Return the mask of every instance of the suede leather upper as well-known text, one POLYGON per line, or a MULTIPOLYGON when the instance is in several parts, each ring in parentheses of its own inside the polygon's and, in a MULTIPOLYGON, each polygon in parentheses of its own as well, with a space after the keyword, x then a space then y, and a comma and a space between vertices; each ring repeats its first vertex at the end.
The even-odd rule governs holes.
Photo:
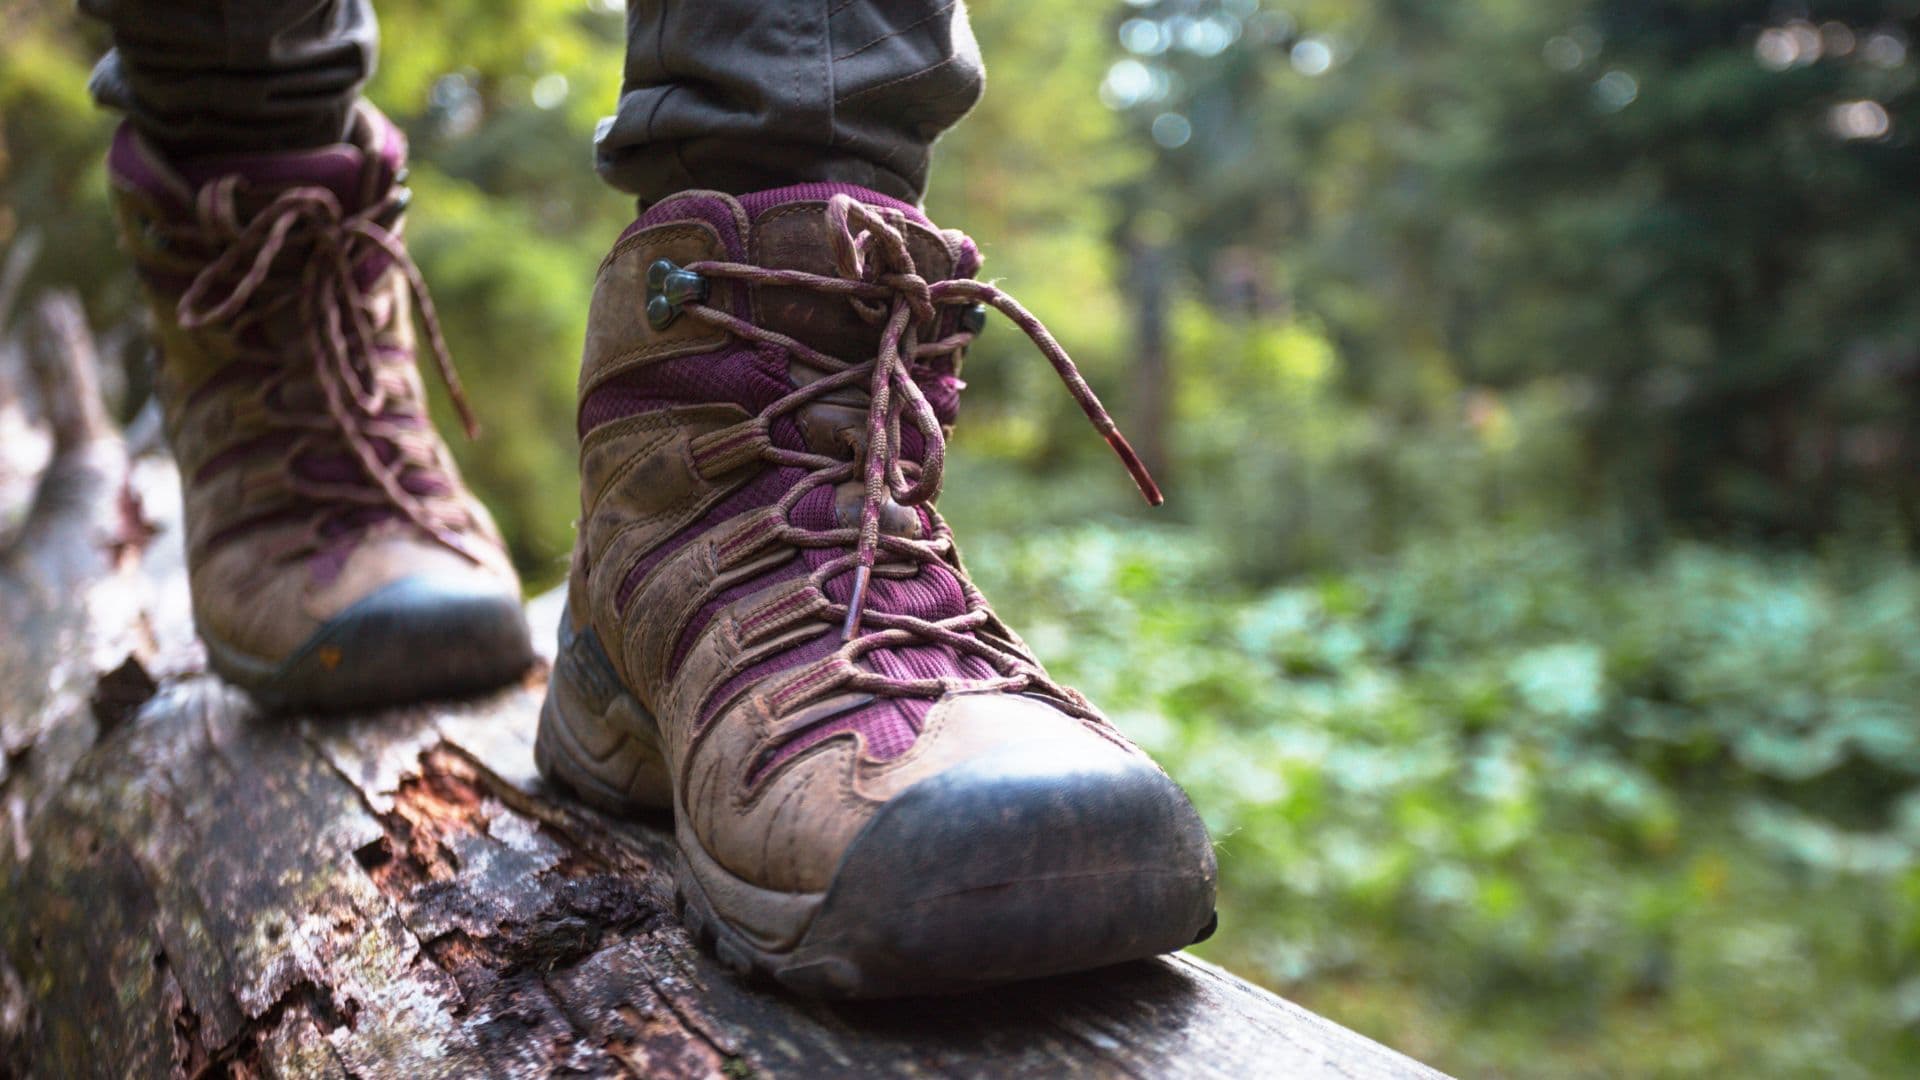
POLYGON ((429 581, 516 598, 519 584, 489 516, 463 488, 449 454, 426 418, 424 389, 414 363, 413 284, 400 260, 352 224, 361 219, 397 244, 404 227, 395 179, 404 158, 404 140, 376 111, 362 105, 351 142, 306 153, 172 163, 124 126, 109 157, 110 186, 123 242, 140 274, 160 343, 156 387, 185 491, 187 547, 195 616, 202 634, 226 655, 266 665, 286 660, 345 610, 382 589, 403 581, 429 581), (333 394, 402 496, 399 500, 375 482, 328 403, 333 394), (351 281, 319 280, 316 267, 337 253, 348 263, 351 281), (262 219, 286 215, 285 244, 276 251, 262 219), (337 340, 326 333, 331 319, 343 327, 337 340))
MULTIPOLYGON (((1091 762, 1142 755, 1076 694, 1053 685, 1016 636, 990 614, 972 630, 1033 681, 1025 693, 982 687, 1000 673, 967 651, 911 641, 849 657, 840 638, 849 576, 811 573, 845 548, 798 546, 781 523, 804 519, 809 530, 850 533, 859 527, 861 484, 854 478, 802 492, 808 474, 781 455, 838 455, 857 463, 866 452, 869 395, 858 381, 767 416, 771 404, 829 375, 798 350, 747 341, 689 312, 657 328, 646 317, 648 267, 664 258, 681 267, 732 263, 830 276, 836 262, 825 192, 802 189, 742 199, 711 192, 687 193, 657 205, 620 240, 599 271, 580 381, 582 512, 569 586, 572 633, 594 635, 618 678, 657 723, 667 770, 639 773, 628 796, 676 809, 704 851, 730 874, 759 889, 808 894, 827 888, 845 850, 880 807, 913 785, 989 753, 1029 744, 1074 747, 1091 762), (841 686, 850 671, 935 680, 947 688, 906 700, 841 686)), ((801 286, 735 282, 715 275, 706 304, 850 365, 858 365, 879 347, 880 327, 844 299, 801 286)), ((951 548, 931 564, 883 557, 874 572, 874 610, 915 612, 914 618, 952 619, 977 596, 951 548)), ((865 193, 900 232, 919 276, 931 282, 973 272, 978 257, 965 237, 936 229, 909 207, 865 193)), ((878 517, 881 534, 922 542, 950 536, 932 505, 903 506, 887 498, 878 517)), ((913 372, 931 402, 957 394, 957 369, 936 361, 913 372)), ((944 314, 925 334, 952 334, 955 316, 944 314)))

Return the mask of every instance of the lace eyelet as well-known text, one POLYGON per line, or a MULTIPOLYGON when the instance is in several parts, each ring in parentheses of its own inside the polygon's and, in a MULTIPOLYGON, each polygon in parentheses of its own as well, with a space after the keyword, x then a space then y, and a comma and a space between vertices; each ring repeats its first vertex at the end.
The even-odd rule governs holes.
POLYGON ((663 330, 675 320, 688 302, 704 302, 709 294, 709 282, 702 275, 683 269, 671 260, 662 258, 650 263, 647 273, 647 297, 646 308, 649 325, 656 330, 663 330))
POLYGON ((961 309, 957 323, 961 331, 978 336, 985 328, 987 323, 987 308, 985 304, 975 303, 961 309))

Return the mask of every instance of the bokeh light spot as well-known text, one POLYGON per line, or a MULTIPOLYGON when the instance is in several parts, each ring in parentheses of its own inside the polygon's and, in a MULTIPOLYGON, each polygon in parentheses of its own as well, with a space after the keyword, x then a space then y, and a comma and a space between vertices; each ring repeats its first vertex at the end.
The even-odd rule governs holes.
POLYGON ((1177 149, 1190 141, 1192 134, 1192 123, 1184 116, 1178 113, 1168 112, 1156 116, 1151 126, 1151 134, 1156 143, 1165 149, 1177 149))
POLYGON ((556 72, 552 72, 541 76, 533 82, 530 93, 533 104, 540 109, 549 110, 556 108, 563 104, 569 95, 570 89, 569 81, 565 75, 556 72))
POLYGON ((1137 60, 1127 59, 1113 63, 1100 87, 1100 99, 1111 108, 1123 109, 1132 107, 1147 99, 1152 93, 1155 85, 1153 73, 1146 65, 1137 60))
POLYGON ((1226 16, 1213 16, 1191 22, 1184 30, 1180 42, 1183 49, 1197 56, 1210 57, 1218 55, 1234 43, 1240 36, 1242 25, 1239 19, 1226 16))
POLYGON ((1593 92, 1596 104, 1603 111, 1616 112, 1630 105, 1639 96, 1639 87, 1636 79, 1625 71, 1613 70, 1601 76, 1593 85, 1593 92))
POLYGON ((1122 47, 1132 54, 1143 56, 1154 56, 1166 52, 1171 36, 1160 22, 1146 18, 1132 18, 1122 23, 1119 30, 1119 39, 1122 47))
POLYGON ((1331 68, 1334 59, 1332 49, 1326 41, 1316 37, 1308 37, 1297 42, 1291 50, 1290 59, 1295 70, 1304 75, 1314 77, 1324 74, 1331 68))
POLYGON ((1868 62, 1883 68, 1896 68, 1906 61, 1907 44, 1903 36, 1891 31, 1877 31, 1869 37, 1863 51, 1863 55, 1868 62))
POLYGON ((1871 100, 1858 100, 1835 105, 1828 111, 1829 130, 1844 140, 1866 140, 1884 138, 1891 130, 1891 119, 1886 109, 1879 102, 1871 100))
POLYGON ((1797 59, 1798 51, 1791 35, 1779 28, 1769 28, 1761 33, 1755 43, 1755 55, 1760 64, 1770 70, 1780 71, 1791 67, 1797 59))
POLYGON ((1559 35, 1549 39, 1543 48, 1543 58, 1549 67, 1556 71, 1571 72, 1579 68, 1585 59, 1585 51, 1575 39, 1566 35, 1559 35))

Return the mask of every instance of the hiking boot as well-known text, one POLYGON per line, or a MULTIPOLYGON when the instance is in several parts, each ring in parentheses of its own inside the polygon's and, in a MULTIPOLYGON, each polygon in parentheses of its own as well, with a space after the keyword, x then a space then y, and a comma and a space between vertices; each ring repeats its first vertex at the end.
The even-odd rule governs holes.
POLYGON ((687 923, 735 970, 756 970, 806 994, 853 997, 945 992, 1102 965, 1183 948, 1212 928, 1216 867, 1207 832, 1180 788, 1077 693, 1054 682, 970 583, 933 500, 940 486, 944 441, 958 405, 960 357, 992 307, 1008 315, 1032 337, 1155 502, 1159 495, 1065 355, 1035 319, 993 287, 971 279, 980 261, 971 240, 935 229, 916 208, 862 189, 820 183, 742 197, 695 191, 653 205, 618 242, 598 273, 581 379, 582 512, 557 660, 535 751, 545 774, 613 812, 671 808, 681 853, 679 896, 687 923))
POLYGON ((468 417, 419 275, 401 243, 405 139, 382 115, 362 105, 348 142, 309 151, 170 163, 128 125, 117 131, 107 162, 120 230, 152 308, 160 345, 156 382, 185 495, 187 555, 195 620, 213 668, 271 710, 331 710, 377 706, 488 689, 519 677, 533 661, 516 578, 490 517, 467 492, 430 420, 414 358, 413 301, 417 299, 432 348, 464 420, 468 417))

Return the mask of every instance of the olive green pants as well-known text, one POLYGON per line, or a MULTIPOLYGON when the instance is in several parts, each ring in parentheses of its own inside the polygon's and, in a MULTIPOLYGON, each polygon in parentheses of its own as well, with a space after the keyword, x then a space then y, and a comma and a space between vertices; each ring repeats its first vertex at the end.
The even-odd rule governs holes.
MULTIPOLYGON (((972 107, 983 87, 983 67, 960 0, 629 0, 623 88, 616 108, 596 132, 596 164, 608 182, 649 202, 689 187, 740 192, 804 181, 846 181, 917 202, 924 188, 933 141, 972 107)), ((143 133, 177 156, 307 148, 339 139, 355 97, 376 63, 378 31, 371 0, 80 0, 80 8, 108 24, 114 46, 93 73, 92 91, 102 103, 125 112, 143 133)))

